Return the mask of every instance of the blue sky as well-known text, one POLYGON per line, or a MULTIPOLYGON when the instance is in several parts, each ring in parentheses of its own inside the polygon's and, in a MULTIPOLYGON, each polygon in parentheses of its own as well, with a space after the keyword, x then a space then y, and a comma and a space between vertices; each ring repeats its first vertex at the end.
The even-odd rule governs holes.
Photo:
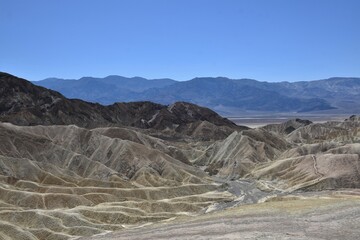
POLYGON ((251 78, 266 81, 290 81, 319 79, 335 76, 351 76, 360 77, 360 0, 203 0, 56 0, 0 0, 0 70, 32 80, 39 80, 47 77, 78 78, 85 76, 103 77, 108 75, 139 76, 150 78, 161 78, 165 77, 181 80, 186 80, 199 76, 223 76, 231 78, 251 78))

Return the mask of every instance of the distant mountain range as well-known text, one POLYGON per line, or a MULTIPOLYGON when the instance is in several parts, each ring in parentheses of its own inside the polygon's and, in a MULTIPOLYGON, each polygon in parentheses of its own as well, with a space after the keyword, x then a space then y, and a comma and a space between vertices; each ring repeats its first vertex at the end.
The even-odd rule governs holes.
POLYGON ((92 102, 96 102, 107 105, 117 102, 142 101, 150 101, 162 104, 171 104, 178 101, 185 101, 211 108, 222 114, 250 112, 310 112, 343 113, 360 113, 360 78, 331 78, 323 80, 294 82, 278 82, 274 83, 264 82, 248 79, 230 79, 222 77, 212 78, 197 78, 187 81, 177 81, 170 79, 158 79, 150 80, 138 77, 128 78, 114 75, 103 78, 84 77, 78 80, 70 80, 51 78, 40 81, 33 82, 34 84, 58 91, 68 98, 77 98, 92 102))

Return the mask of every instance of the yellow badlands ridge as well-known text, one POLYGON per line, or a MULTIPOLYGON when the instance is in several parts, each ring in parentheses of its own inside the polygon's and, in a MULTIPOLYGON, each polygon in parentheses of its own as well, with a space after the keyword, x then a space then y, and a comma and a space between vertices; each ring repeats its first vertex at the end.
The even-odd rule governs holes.
POLYGON ((359 239, 360 205, 359 197, 360 179, 360 123, 357 117, 346 121, 314 124, 304 121, 293 120, 284 124, 234 132, 221 140, 200 140, 189 133, 181 138, 166 139, 160 130, 157 137, 151 136, 147 130, 125 127, 114 127, 87 129, 74 126, 16 126, 9 123, 0 123, 0 239, 75 239, 81 237, 99 239, 240 239, 359 239))

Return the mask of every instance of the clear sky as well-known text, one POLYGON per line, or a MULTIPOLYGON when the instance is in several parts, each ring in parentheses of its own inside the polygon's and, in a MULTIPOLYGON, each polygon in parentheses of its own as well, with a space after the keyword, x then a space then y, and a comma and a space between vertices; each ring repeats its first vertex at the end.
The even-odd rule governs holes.
POLYGON ((223 76, 231 78, 251 78, 266 81, 289 81, 321 79, 333 76, 351 76, 360 77, 360 0, 354 0, 113 0, 0 0, 0 70, 32 80, 40 80, 48 77, 77 78, 84 76, 104 77, 108 75, 139 76, 150 78, 161 78, 166 77, 178 80, 186 80, 199 76, 223 76))

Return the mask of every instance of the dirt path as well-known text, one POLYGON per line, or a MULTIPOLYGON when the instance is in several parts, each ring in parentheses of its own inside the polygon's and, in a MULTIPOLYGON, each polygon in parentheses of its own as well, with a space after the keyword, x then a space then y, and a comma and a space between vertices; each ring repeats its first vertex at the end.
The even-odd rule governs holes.
POLYGON ((324 176, 324 174, 320 173, 318 169, 317 160, 315 155, 312 155, 313 160, 314 164, 313 167, 314 165, 314 170, 316 175, 319 176, 317 180, 318 182, 321 181, 321 180, 324 176))

